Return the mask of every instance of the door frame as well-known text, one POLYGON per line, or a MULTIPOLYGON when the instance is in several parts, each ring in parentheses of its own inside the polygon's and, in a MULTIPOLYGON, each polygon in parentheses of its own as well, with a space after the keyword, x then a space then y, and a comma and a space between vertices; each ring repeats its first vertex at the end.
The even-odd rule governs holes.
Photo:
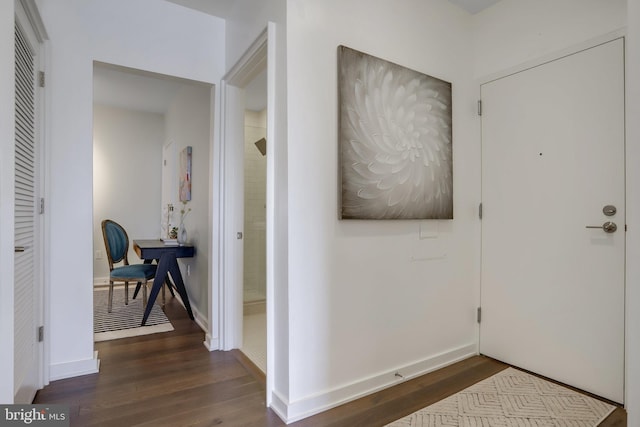
MULTIPOLYGON (((481 99, 481 88, 484 84, 549 63, 594 47, 622 38, 624 46, 623 55, 623 61, 626 56, 628 47, 626 41, 627 32, 625 28, 607 33, 550 53, 480 78, 476 80, 478 99, 481 99)), ((629 381, 627 365, 629 349, 627 343, 627 337, 628 325, 627 318, 628 314, 627 303, 628 296, 627 277, 628 264, 627 262, 624 273, 624 285, 625 290, 624 295, 625 300, 624 329, 623 353, 625 356, 623 379, 624 377, 623 404, 627 404, 627 389, 629 381)), ((481 308, 482 284, 482 242, 479 248, 480 252, 480 267, 478 280, 480 288, 478 295, 478 302, 477 306, 481 308)), ((480 353, 481 329, 481 325, 478 321, 477 332, 478 353, 480 353)), ((624 175, 625 183, 625 195, 629 193, 628 186, 628 173, 625 167, 624 175)), ((628 237, 625 230, 625 260, 627 256, 627 253, 628 237)), ((625 146, 625 164, 629 164, 626 154, 626 135, 623 143, 625 146)), ((480 134, 481 158, 482 159, 482 148, 481 124, 479 130, 480 134)), ((482 160, 480 174, 482 177, 482 160)), ((481 223, 481 240, 483 231, 481 223)), ((628 216, 626 216, 626 223, 629 222, 628 216)), ((480 202, 482 202, 482 192, 481 193, 480 202)), ((626 69, 626 64, 622 66, 626 69)), ((625 119, 627 114, 625 110, 625 119)), ((482 190, 482 183, 480 189, 482 190)))
POLYGON ((596 37, 590 38, 582 42, 545 54, 541 56, 484 76, 482 76, 476 79, 476 84, 478 96, 480 95, 480 88, 483 84, 515 74, 554 61, 597 46, 603 44, 607 43, 616 39, 623 38, 626 42, 627 34, 626 29, 622 28, 596 37))
MULTIPOLYGON (((270 22, 222 79, 220 87, 221 121, 220 140, 213 152, 218 160, 214 179, 217 183, 214 196, 217 212, 217 229, 214 233, 214 239, 217 243, 215 258, 217 269, 210 307, 219 307, 219 314, 211 313, 209 318, 217 320, 218 324, 212 328, 212 334, 219 332, 218 348, 224 350, 239 349, 242 344, 243 322, 243 242, 236 233, 243 232, 244 222, 244 161, 244 135, 245 89, 250 82, 266 68, 267 72, 267 138, 267 143, 266 200, 266 245, 267 367, 266 405, 271 406, 275 365, 273 359, 275 338, 273 301, 274 295, 274 268, 275 180, 274 143, 276 145, 275 93, 276 23, 270 22)), ((214 339, 209 341, 209 348, 214 349, 214 339)))
POLYGON ((221 84, 221 129, 219 178, 221 199, 220 208, 220 255, 221 313, 220 348, 225 351, 242 347, 243 301, 243 239, 237 234, 243 232, 244 224, 244 134, 245 88, 265 68, 267 59, 266 51, 267 41, 267 33, 265 29, 232 68, 223 78, 221 84))

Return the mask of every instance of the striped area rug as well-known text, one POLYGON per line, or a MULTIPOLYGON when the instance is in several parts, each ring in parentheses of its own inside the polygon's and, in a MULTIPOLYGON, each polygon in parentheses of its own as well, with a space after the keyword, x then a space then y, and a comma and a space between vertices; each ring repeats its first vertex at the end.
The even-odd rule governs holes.
POLYGON ((129 304, 124 305, 124 288, 114 288, 112 312, 108 314, 108 289, 98 289, 94 291, 94 342, 103 341, 170 331, 174 329, 158 303, 161 302, 161 297, 157 299, 144 327, 140 326, 144 313, 141 294, 135 300, 131 299, 135 286, 130 285, 129 304))
POLYGON ((512 368, 507 369, 456 394, 387 425, 387 427, 425 427, 429 426, 472 427, 595 427, 616 408, 604 402, 579 393, 529 374, 512 368))

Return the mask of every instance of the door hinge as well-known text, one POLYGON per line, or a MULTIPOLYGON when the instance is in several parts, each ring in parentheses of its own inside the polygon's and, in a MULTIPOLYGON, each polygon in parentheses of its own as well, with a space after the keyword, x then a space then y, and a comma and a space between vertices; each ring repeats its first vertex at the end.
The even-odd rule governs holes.
POLYGON ((479 100, 477 102, 477 112, 478 116, 482 116, 482 102, 483 101, 479 100))
POLYGON ((45 72, 43 71, 39 71, 38 74, 38 86, 44 88, 45 86, 45 72))
POLYGON ((39 342, 43 342, 44 340, 44 326, 39 326, 37 331, 38 341, 39 342))
POLYGON ((482 314, 481 307, 478 307, 477 310, 477 323, 481 323, 482 314))
POLYGON ((44 198, 40 198, 40 202, 39 211, 40 214, 44 214, 45 210, 45 203, 44 198))
POLYGON ((479 203, 478 213, 480 221, 481 219, 482 221, 483 215, 483 204, 481 203, 479 203))

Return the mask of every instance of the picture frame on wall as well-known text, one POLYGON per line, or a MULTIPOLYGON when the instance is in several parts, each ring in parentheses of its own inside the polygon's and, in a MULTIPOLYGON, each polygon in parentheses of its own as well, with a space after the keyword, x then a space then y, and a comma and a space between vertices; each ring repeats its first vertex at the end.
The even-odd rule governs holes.
POLYGON ((340 219, 453 219, 452 96, 451 83, 344 46, 338 46, 339 129, 340 219))

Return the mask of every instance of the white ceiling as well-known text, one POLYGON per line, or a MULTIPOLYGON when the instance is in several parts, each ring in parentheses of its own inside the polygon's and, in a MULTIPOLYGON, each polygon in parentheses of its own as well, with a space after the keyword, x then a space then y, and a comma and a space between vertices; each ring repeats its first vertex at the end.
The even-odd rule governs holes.
MULTIPOLYGON (((100 63, 96 63, 94 67, 94 103, 116 107, 162 114, 166 113, 176 93, 185 85, 202 85, 205 91, 209 89, 207 84, 113 65, 100 63)), ((267 106, 267 74, 265 70, 256 77, 246 88, 246 109, 254 111, 262 111, 267 106)))
POLYGON ((94 103, 135 110, 162 114, 166 113, 175 96, 181 88, 187 85, 197 85, 202 86, 204 90, 209 90, 209 84, 153 73, 108 64, 96 63, 94 67, 93 91, 94 97, 94 103))
POLYGON ((158 113, 165 113, 168 105, 172 99, 177 88, 169 82, 150 76, 144 76, 109 66, 95 65, 94 70, 94 103, 136 110, 158 113))

